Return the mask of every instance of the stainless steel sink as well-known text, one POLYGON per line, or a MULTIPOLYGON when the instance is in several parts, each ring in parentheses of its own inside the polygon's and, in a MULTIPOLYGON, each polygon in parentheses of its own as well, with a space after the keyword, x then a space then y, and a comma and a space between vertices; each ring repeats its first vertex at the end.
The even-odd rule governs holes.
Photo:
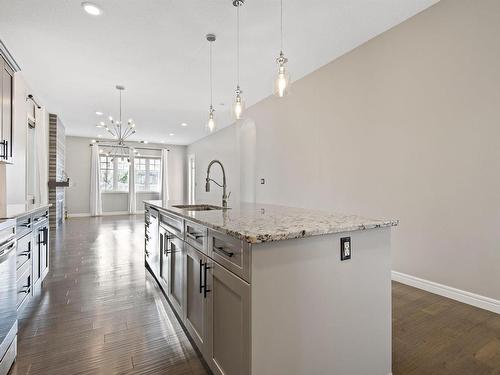
POLYGON ((206 204, 196 204, 194 205, 175 205, 171 206, 173 207, 188 211, 205 211, 218 210, 222 210, 225 208, 224 207, 206 204))

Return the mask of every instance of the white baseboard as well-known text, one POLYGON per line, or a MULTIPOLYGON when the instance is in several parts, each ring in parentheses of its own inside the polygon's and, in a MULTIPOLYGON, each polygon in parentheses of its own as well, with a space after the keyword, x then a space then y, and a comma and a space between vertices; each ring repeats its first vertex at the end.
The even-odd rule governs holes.
MULTIPOLYGON (((128 211, 116 211, 114 212, 103 212, 101 216, 110 216, 125 215, 129 215, 128 211)), ((74 213, 72 214, 68 214, 68 218, 91 217, 90 213, 74 213)), ((138 214, 142 214, 146 211, 142 210, 139 210, 135 213, 138 214)))
POLYGON ((129 215, 129 212, 127 211, 116 211, 112 212, 103 212, 101 216, 114 216, 125 215, 129 215))
POLYGON ((72 218, 85 217, 90 217, 90 213, 75 213, 69 214, 68 212, 68 218, 72 218))
POLYGON ((392 271, 392 280, 411 286, 439 295, 464 303, 483 309, 500 314, 500 301, 487 297, 458 289, 445 285, 437 283, 399 272, 396 271, 392 271))

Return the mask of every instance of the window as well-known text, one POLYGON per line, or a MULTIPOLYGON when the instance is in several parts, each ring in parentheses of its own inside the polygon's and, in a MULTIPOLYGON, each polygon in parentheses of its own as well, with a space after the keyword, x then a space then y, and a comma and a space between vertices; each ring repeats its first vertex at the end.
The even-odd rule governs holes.
POLYGON ((113 179, 114 172, 113 163, 111 160, 111 157, 105 156, 100 156, 100 160, 101 186, 102 191, 112 191, 114 186, 113 179))
POLYGON ((128 182, 129 166, 127 160, 122 160, 119 158, 114 158, 114 159, 110 156, 100 155, 100 159, 101 187, 102 191, 115 192, 128 192, 128 182))
POLYGON ((160 192, 160 174, 161 162, 159 158, 135 157, 135 169, 136 191, 147 192, 160 192))

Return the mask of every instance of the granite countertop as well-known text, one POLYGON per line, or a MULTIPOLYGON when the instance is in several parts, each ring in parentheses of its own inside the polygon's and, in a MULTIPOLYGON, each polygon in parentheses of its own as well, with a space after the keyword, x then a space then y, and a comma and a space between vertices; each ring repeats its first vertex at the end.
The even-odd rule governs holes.
POLYGON ((6 211, 2 212, 0 210, 0 219, 11 219, 38 211, 38 210, 45 209, 52 206, 52 204, 10 204, 6 206, 6 211))
POLYGON ((173 213, 190 220, 248 242, 249 243, 258 243, 300 238, 312 236, 354 231, 394 226, 398 225, 399 220, 371 219, 355 215, 349 215, 275 205, 252 203, 241 203, 233 205, 230 209, 205 211, 189 211, 172 206, 183 204, 182 202, 164 202, 157 200, 144 202, 156 208, 173 213))

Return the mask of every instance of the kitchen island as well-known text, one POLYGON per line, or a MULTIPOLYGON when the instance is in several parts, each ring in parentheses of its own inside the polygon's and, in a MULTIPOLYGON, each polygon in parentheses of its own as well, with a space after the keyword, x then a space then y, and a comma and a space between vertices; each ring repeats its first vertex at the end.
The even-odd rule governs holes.
POLYGON ((397 221, 369 219, 353 215, 346 215, 272 205, 241 203, 227 210, 207 205, 190 206, 172 202, 146 201, 145 226, 145 261, 195 344, 214 373, 227 375, 328 374, 385 375, 391 373, 391 266, 390 245, 391 227, 397 225, 397 221))

